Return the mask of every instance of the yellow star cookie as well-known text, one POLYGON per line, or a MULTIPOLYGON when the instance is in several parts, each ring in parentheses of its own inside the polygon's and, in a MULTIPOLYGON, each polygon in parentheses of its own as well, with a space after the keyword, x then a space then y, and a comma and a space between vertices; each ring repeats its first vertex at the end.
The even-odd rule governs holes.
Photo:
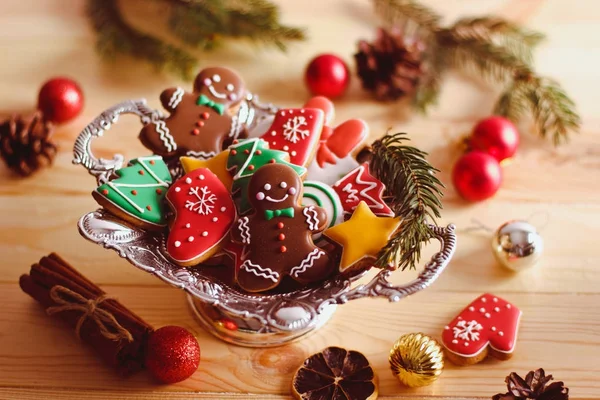
POLYGON ((400 217, 378 217, 373 213, 365 202, 361 201, 348 221, 344 222, 324 231, 323 235, 342 246, 343 248, 339 271, 343 272, 364 258, 376 258, 377 254, 387 243, 393 233, 400 224, 400 217))
POLYGON ((229 150, 224 150, 215 156, 207 160, 201 160, 190 157, 181 157, 180 161, 185 172, 187 173, 200 168, 208 168, 215 174, 228 190, 231 190, 233 180, 231 175, 226 168, 229 150))

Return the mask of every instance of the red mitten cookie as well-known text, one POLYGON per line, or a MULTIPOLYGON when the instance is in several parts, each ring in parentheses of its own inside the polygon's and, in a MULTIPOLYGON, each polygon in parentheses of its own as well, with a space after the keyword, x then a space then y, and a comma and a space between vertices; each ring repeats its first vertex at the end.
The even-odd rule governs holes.
POLYGON ((492 294, 484 294, 467 306, 444 330, 442 338, 446 351, 447 358, 457 365, 470 365, 482 361, 489 354, 501 360, 510 359, 515 348, 520 319, 522 312, 514 305, 492 294))
POLYGON ((364 201, 374 214, 378 216, 389 217, 393 217, 394 213, 381 198, 385 189, 384 184, 370 174, 368 167, 368 163, 364 163, 357 168, 349 173, 333 185, 333 188, 340 197, 345 213, 352 214, 360 202, 364 201))
POLYGON ((169 255, 177 264, 184 266, 193 266, 207 259, 218 251, 228 236, 229 231, 236 217, 235 206, 228 190, 215 174, 206 168, 199 168, 185 175, 172 185, 166 195, 166 199, 175 213, 175 218, 168 236, 166 249, 169 255))

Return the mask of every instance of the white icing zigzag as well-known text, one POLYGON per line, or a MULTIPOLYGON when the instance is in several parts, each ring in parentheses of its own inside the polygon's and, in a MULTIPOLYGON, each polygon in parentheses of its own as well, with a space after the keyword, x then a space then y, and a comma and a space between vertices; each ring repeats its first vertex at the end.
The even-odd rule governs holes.
POLYGON ((277 283, 279 279, 279 273, 270 269, 266 267, 264 268, 259 265, 253 263, 249 260, 246 260, 241 266, 240 268, 249 272, 250 272, 259 277, 263 277, 272 281, 275 283, 277 283))
POLYGON ((309 206, 304 208, 303 213, 304 214, 306 218, 306 223, 308 224, 310 231, 314 231, 318 230, 319 222, 318 215, 316 211, 313 206, 309 206))
POLYGON ((184 94, 184 90, 183 89, 178 87, 174 93, 173 94, 168 103, 168 106, 174 109, 178 106, 181 101, 184 94))
POLYGON ((315 248, 301 263, 301 264, 292 268, 290 272, 290 276, 297 277, 303 273, 309 268, 313 266, 315 261, 325 254, 321 249, 315 248))
POLYGON ((199 151, 198 152, 189 150, 186 154, 186 156, 197 158, 202 160, 206 160, 215 156, 217 153, 213 151, 209 152, 199 151))
POLYGON ((165 147, 169 151, 173 151, 177 149, 177 145, 173 137, 170 133, 169 129, 166 125, 164 120, 160 119, 157 114, 152 114, 152 122, 155 126, 155 128, 159 136, 165 147))
POLYGON ((238 228, 240 232, 240 234, 242 238, 242 243, 248 245, 246 244, 250 244, 250 240, 251 238, 248 225, 249 218, 247 217, 243 217, 238 220, 238 224, 239 224, 238 228))

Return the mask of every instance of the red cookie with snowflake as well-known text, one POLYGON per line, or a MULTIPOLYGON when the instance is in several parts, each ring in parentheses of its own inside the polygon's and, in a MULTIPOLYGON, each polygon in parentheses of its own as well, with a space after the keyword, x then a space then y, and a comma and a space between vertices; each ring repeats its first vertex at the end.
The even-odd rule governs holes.
POLYGON ((193 266, 207 259, 218 251, 225 242, 231 227, 236 218, 235 206, 228 190, 215 174, 206 168, 200 168, 185 175, 173 184, 166 194, 166 198, 175 215, 167 240, 166 248, 169 255, 174 262, 183 266, 193 266))
POLYGON ((385 185, 369 173, 368 163, 364 163, 355 169, 342 178, 332 186, 340 198, 345 214, 352 214, 360 202, 364 201, 374 214, 381 217, 394 217, 394 213, 383 200, 382 196, 385 189, 385 185))
POLYGON ((283 109, 277 112, 272 124, 261 138, 269 143, 269 148, 272 149, 285 151, 289 153, 291 163, 300 166, 307 166, 313 158, 317 149, 324 122, 324 113, 322 110, 313 108, 300 108, 298 109, 283 109))
POLYGON ((520 320, 522 313, 517 307, 501 298, 491 294, 483 294, 466 307, 450 324, 445 327, 442 338, 446 351, 447 358, 457 365, 470 365, 482 361, 489 354, 501 360, 509 359, 514 352, 520 320))

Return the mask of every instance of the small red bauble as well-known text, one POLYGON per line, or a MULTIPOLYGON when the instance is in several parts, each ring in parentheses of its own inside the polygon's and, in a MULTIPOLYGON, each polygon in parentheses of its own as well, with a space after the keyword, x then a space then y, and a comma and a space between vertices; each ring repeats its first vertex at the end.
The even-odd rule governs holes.
POLYGON ((182 381, 190 377, 198 368, 200 360, 200 348, 196 339, 190 332, 183 328, 175 326, 165 326, 151 333, 148 342, 145 362, 148 370, 154 378, 163 383, 174 383, 182 381))
POLYGON ((502 171, 499 163, 494 157, 486 153, 479 151, 472 151, 462 156, 455 165, 452 174, 453 183, 458 193, 465 199, 471 201, 480 201, 492 197, 498 190, 502 181, 502 171))
POLYGON ((77 116, 82 110, 84 100, 82 91, 79 85, 74 81, 67 78, 58 77, 49 80, 41 87, 38 97, 38 107, 43 113, 46 119, 55 123, 63 123, 71 120, 77 116))
POLYGON ((305 80, 306 84, 313 95, 319 95, 333 98, 341 96, 347 89, 350 79, 350 75, 349 70, 345 62, 337 56, 330 54, 325 54, 315 57, 309 64, 305 73, 305 80))
POLYGON ((482 120, 475 126, 470 142, 473 149, 480 150, 485 152, 491 155, 499 161, 512 157, 515 153, 519 144, 519 134, 517 129, 511 121, 505 118, 497 116, 493 116, 482 120))

